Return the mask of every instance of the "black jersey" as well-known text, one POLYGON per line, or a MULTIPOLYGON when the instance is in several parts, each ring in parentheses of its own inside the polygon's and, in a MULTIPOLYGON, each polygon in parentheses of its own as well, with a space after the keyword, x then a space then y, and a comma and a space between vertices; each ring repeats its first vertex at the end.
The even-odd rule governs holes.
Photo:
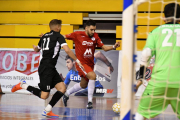
POLYGON ((63 45, 67 45, 67 44, 63 36, 58 32, 56 32, 52 30, 52 31, 49 32, 43 35, 40 40, 38 44, 38 48, 42 50, 42 56, 41 63, 39 64, 43 64, 50 67, 55 67, 55 65, 56 65, 60 50, 63 45))

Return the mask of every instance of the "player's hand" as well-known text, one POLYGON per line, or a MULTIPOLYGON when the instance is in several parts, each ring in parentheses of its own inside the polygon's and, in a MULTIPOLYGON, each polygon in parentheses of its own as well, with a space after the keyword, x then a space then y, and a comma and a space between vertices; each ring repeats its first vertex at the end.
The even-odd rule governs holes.
POLYGON ((44 34, 42 33, 38 36, 42 37, 44 34))
POLYGON ((34 45, 33 45, 33 48, 35 52, 39 52, 41 50, 37 48, 39 47, 34 45))
POLYGON ((108 70, 110 74, 111 74, 114 70, 113 66, 108 66, 108 70))
POLYGON ((34 51, 36 51, 36 50, 38 47, 34 45, 33 46, 34 51))
POLYGON ((114 48, 116 48, 120 47, 120 42, 116 42, 114 46, 114 48))
POLYGON ((81 69, 85 71, 84 67, 83 66, 77 58, 76 62, 81 69))

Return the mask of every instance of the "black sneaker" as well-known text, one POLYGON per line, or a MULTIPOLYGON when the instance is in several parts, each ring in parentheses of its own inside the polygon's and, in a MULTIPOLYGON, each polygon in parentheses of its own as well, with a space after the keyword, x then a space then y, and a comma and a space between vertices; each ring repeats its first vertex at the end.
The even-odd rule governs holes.
POLYGON ((63 103, 65 107, 67 106, 67 102, 69 98, 68 96, 64 95, 63 98, 63 103))
POLYGON ((93 102, 88 102, 87 107, 87 109, 92 109, 93 108, 92 103, 93 102))

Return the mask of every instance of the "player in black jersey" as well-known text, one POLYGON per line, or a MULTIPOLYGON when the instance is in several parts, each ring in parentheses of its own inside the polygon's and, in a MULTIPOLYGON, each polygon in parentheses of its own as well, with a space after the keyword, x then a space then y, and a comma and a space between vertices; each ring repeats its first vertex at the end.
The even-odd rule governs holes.
POLYGON ((52 112, 52 108, 59 100, 64 94, 66 90, 65 84, 64 83, 58 73, 55 67, 59 54, 61 47, 63 48, 68 55, 76 61, 79 66, 83 68, 81 64, 74 54, 70 49, 67 44, 64 38, 60 33, 61 29, 61 20, 60 20, 55 19, 51 20, 49 24, 51 31, 43 35, 40 39, 38 46, 33 45, 33 47, 34 51, 39 52, 41 49, 42 51, 42 57, 38 71, 40 79, 40 83, 38 85, 40 89, 33 87, 27 84, 25 80, 21 80, 20 83, 14 86, 13 87, 11 91, 14 92, 21 89, 24 89, 39 97, 39 98, 46 99, 48 98, 49 94, 51 89, 55 87, 57 90, 57 91, 53 96, 51 100, 47 106, 44 110, 42 114, 43 116, 58 117, 60 116, 53 114, 52 112))

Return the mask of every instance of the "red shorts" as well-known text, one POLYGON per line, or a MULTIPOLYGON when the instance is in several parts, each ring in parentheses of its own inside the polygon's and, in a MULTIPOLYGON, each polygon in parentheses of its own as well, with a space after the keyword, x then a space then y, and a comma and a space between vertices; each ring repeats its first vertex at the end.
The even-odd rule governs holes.
POLYGON ((86 64, 82 64, 85 70, 86 71, 82 70, 76 63, 76 68, 78 72, 78 75, 79 73, 80 77, 84 77, 85 79, 85 80, 89 81, 89 80, 86 76, 86 74, 93 71, 94 67, 94 65, 92 66, 90 66, 86 64))

